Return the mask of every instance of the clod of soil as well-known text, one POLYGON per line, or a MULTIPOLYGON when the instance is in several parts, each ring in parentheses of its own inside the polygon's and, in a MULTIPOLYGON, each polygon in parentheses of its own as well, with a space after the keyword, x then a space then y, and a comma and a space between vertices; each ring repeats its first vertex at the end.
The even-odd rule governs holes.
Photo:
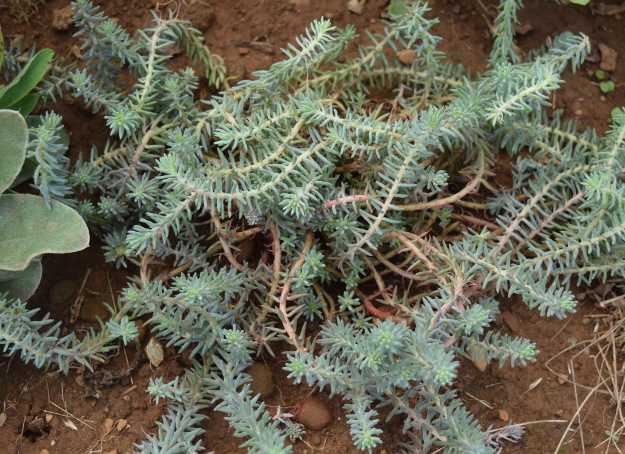
POLYGON ((73 19, 72 6, 68 4, 66 7, 55 10, 52 13, 52 28, 60 31, 64 30, 68 30, 73 23, 73 19))
POLYGON ((515 332, 519 330, 519 321, 516 315, 508 311, 505 311, 501 314, 503 315, 503 319, 505 323, 510 329, 511 331, 515 332))
POLYGON ((90 323, 98 323, 98 316, 102 321, 106 321, 110 316, 109 311, 99 302, 93 299, 89 299, 84 301, 81 308, 80 314, 80 318, 84 321, 90 323))
POLYGON ((69 301, 74 294, 76 290, 76 286, 74 282, 70 279, 66 279, 56 283, 50 290, 48 295, 51 304, 55 305, 59 305, 68 301, 69 301))
POLYGON ((208 29, 212 24, 215 18, 214 8, 210 4, 197 0, 192 0, 183 12, 184 19, 191 21, 193 26, 201 31, 208 29))
POLYGON ((142 320, 138 319, 133 321, 135 325, 136 325, 138 333, 138 339, 140 343, 144 342, 148 333, 148 328, 142 320))
POLYGON ((271 396, 275 387, 271 371, 264 363, 257 362, 246 368, 244 372, 250 375, 253 378, 249 386, 253 396, 260 394, 260 399, 265 399, 271 396))
POLYGON ((314 398, 310 398, 303 403, 297 415, 297 420, 310 430, 320 430, 327 426, 332 420, 332 414, 327 406, 324 402, 314 398))
POLYGON ((37 418, 30 422, 26 425, 27 430, 33 434, 42 434, 43 432, 44 424, 44 420, 40 418, 37 418))

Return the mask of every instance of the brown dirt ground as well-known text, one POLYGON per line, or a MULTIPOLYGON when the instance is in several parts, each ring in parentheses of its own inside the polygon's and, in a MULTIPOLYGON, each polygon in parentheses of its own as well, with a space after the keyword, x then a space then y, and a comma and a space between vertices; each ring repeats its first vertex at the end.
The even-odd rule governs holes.
MULTIPOLYGON (((120 454, 133 451, 132 444, 154 431, 165 404, 155 405, 144 391, 150 377, 164 376, 168 381, 183 372, 186 359, 167 349, 165 362, 157 369, 144 362, 132 376, 132 381, 103 390, 97 403, 86 400, 76 370, 67 377, 38 370, 16 358, 0 357, 0 399, 9 418, 0 430, 0 453, 5 454, 66 453, 71 454, 106 453, 116 448, 120 454), (130 425, 121 432, 114 428, 106 435, 103 431, 104 419, 126 419, 130 425), (83 421, 74 420, 77 431, 64 424, 68 412, 83 421), (40 434, 30 429, 38 418, 46 421, 40 434)), ((573 342, 592 338, 595 320, 600 331, 605 328, 603 313, 587 298, 574 316, 562 321, 541 318, 515 299, 504 300, 502 310, 510 310, 521 323, 515 334, 503 323, 497 323, 494 330, 530 338, 541 352, 536 363, 524 368, 490 366, 480 374, 469 361, 464 361, 456 384, 459 395, 484 426, 502 427, 499 410, 505 410, 513 421, 570 420, 577 408, 572 384, 560 384, 544 363, 573 342), (535 389, 527 390, 538 378, 544 379, 535 389), (591 324, 582 323, 586 315, 593 315, 591 324)), ((215 20, 203 33, 214 52, 223 56, 231 73, 247 77, 257 69, 265 69, 281 58, 279 51, 272 55, 253 50, 242 52, 237 42, 263 39, 278 49, 290 42, 314 19, 323 15, 342 28, 349 22, 357 26, 361 36, 381 30, 380 18, 387 0, 369 0, 362 17, 348 12, 344 0, 211 0, 215 20)), ((594 44, 605 43, 621 55, 617 69, 610 75, 619 88, 603 96, 592 77, 599 64, 587 62, 577 74, 565 73, 566 84, 556 93, 555 104, 570 119, 580 109, 580 127, 593 126, 601 132, 607 128, 610 109, 625 105, 625 64, 625 36, 620 16, 593 16, 588 8, 538 0, 527 0, 519 18, 534 28, 527 35, 518 37, 517 44, 524 51, 537 47, 546 39, 566 30, 588 34, 594 44)), ((72 255, 44 257, 44 281, 30 303, 64 322, 65 329, 88 329, 84 321, 69 325, 69 307, 51 307, 47 294, 54 283, 70 278, 79 286, 87 269, 93 270, 86 287, 88 299, 108 302, 123 289, 128 273, 103 262, 99 246, 95 240, 89 249, 72 255)), ((431 14, 441 18, 434 31, 445 39, 441 45, 449 59, 473 70, 484 70, 491 44, 486 20, 492 21, 493 0, 475 1, 433 0, 431 14)), ((22 36, 28 46, 34 39, 40 47, 49 47, 68 58, 77 42, 72 31, 56 31, 50 26, 53 11, 68 5, 70 0, 50 0, 31 15, 29 23, 18 24, 0 8, 0 20, 6 40, 22 36)), ((320 433, 311 432, 293 446, 296 454, 321 452, 329 454, 357 452, 351 441, 340 398, 329 399, 325 392, 317 395, 328 402, 335 420, 320 433)), ((606 452, 604 431, 610 427, 614 411, 605 395, 597 395, 584 407, 584 445, 577 433, 571 432, 561 453, 606 452)), ((62 115, 72 137, 70 158, 94 144, 101 148, 107 138, 102 117, 86 112, 68 98, 50 107, 62 115)), ((527 433, 517 445, 505 444, 504 453, 553 453, 566 425, 559 423, 540 423, 527 426, 527 433)), ((107 0, 95 2, 131 32, 147 23, 157 1, 107 0)), ((294 386, 281 369, 284 357, 263 358, 273 371, 277 389, 266 402, 272 412, 279 405, 288 409, 300 403, 311 390, 305 386, 294 386)), ((241 453, 240 442, 218 412, 209 412, 210 419, 204 423, 206 451, 241 453)), ((402 423, 396 418, 382 425, 384 445, 373 452, 399 453, 398 442, 407 441, 401 430, 402 423)), ((592 350, 572 363, 578 383, 593 387, 597 379, 592 350)), ((208 25, 211 18, 206 9, 189 11, 182 7, 182 16, 208 25)), ((509 161, 503 157, 495 170, 503 185, 509 177, 509 161)), ((566 354, 550 365, 560 373, 567 376, 566 354)), ((123 351, 105 367, 114 369, 126 363, 123 351)))

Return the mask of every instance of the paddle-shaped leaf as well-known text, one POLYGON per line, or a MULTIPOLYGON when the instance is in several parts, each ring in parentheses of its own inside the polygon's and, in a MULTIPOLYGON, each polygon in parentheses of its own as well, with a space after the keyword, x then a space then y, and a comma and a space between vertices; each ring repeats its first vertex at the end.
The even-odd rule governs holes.
POLYGON ((16 298, 25 301, 33 295, 39 285, 42 275, 42 266, 40 260, 32 260, 26 269, 22 271, 10 271, 0 270, 0 294, 8 292, 8 298, 16 298))
POLYGON ((24 118, 17 112, 6 110, 0 110, 0 194, 2 194, 11 184, 19 173, 24 161, 28 142, 28 129, 24 118))
POLYGON ((52 210, 48 210, 43 197, 23 194, 5 195, 0 196, 0 269, 15 271, 23 270, 28 266, 32 259, 46 253, 67 253, 81 250, 89 246, 89 233, 86 224, 77 212, 57 201, 52 200, 52 210))

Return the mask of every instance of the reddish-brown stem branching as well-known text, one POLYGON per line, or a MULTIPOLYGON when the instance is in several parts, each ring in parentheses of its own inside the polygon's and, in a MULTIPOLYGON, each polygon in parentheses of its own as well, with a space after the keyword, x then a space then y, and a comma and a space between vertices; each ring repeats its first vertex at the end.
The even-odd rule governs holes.
POLYGON ((349 196, 343 197, 339 199, 327 202, 317 208, 317 212, 325 210, 334 206, 350 203, 365 202, 370 200, 369 196, 365 195, 357 195, 353 196, 349 196))
POLYGON ((585 195, 586 195, 587 191, 581 191, 570 199, 562 206, 556 209, 546 218, 541 222, 539 226, 528 235, 528 237, 518 244, 515 249, 515 253, 518 253, 524 245, 538 234, 552 222, 557 216, 565 211, 578 201, 585 195))
POLYGON ((290 289, 291 281, 295 276, 297 270, 305 263, 306 257, 312 245, 313 237, 311 230, 307 230, 306 237, 306 241, 303 249, 298 259, 290 270, 288 278, 283 287, 279 302, 280 306, 280 311, 282 315, 282 323, 287 334, 296 348, 303 351, 306 350, 300 343, 288 318, 287 309, 287 301, 290 289))
MULTIPOLYGON (((218 235, 218 239, 224 251, 224 254, 230 263, 237 268, 241 273, 244 269, 244 266, 239 263, 234 256, 231 249, 230 249, 229 245, 224 238, 218 235)), ((217 216, 213 216, 212 221, 214 225, 216 230, 219 231, 223 228, 220 220, 217 216)))
POLYGON ((228 239, 235 238, 243 238, 251 236, 264 230, 264 226, 259 226, 239 232, 224 232, 218 231, 217 234, 220 238, 228 239))

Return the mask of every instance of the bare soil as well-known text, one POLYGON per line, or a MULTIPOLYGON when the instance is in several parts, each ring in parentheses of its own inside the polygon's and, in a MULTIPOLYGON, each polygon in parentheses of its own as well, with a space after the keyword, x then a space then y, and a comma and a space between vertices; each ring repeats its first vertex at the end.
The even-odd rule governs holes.
MULTIPOLYGON (((183 373, 187 360, 172 350, 166 350, 166 360, 156 369, 144 361, 128 380, 102 391, 98 400, 86 398, 80 369, 65 376, 23 364, 18 357, 0 357, 0 401, 8 417, 0 432, 0 454, 48 454, 127 453, 133 452, 133 444, 157 430, 157 423, 167 404, 156 405, 145 391, 149 378, 162 376, 168 381, 183 373), (121 431, 107 426, 107 419, 129 423, 121 431)), ((597 384, 596 352, 592 349, 567 366, 571 354, 597 331, 603 331, 609 320, 592 294, 582 297, 579 312, 565 320, 544 319, 515 299, 502 299, 502 309, 519 322, 515 332, 500 319, 494 326, 495 331, 530 338, 540 351, 537 362, 522 368, 499 367, 493 363, 480 373, 470 361, 463 361, 456 387, 459 395, 484 428, 505 426, 503 409, 514 422, 558 420, 527 425, 526 433, 518 444, 504 443, 504 453, 553 453, 577 407, 575 390, 582 401, 588 391, 567 381, 561 384, 545 363, 552 357, 573 344, 573 348, 548 365, 564 377, 591 388, 597 384), (542 378, 539 384, 530 391, 530 385, 542 378)), ((356 25, 363 41, 367 32, 381 31, 387 0, 369 0, 361 16, 348 12, 345 0, 202 0, 181 8, 181 14, 200 28, 213 51, 223 56, 231 73, 245 78, 281 59, 280 49, 297 37, 312 20, 324 15, 341 28, 350 23, 356 25), (274 47, 273 53, 244 46, 256 40, 274 47)), ((618 87, 615 92, 602 94, 594 74, 599 62, 586 62, 576 74, 565 72, 566 82, 553 98, 554 109, 562 109, 566 118, 578 117, 580 127, 593 126, 601 133, 607 129, 610 109, 625 105, 624 23, 619 15, 606 16, 592 15, 589 8, 540 0, 527 0, 519 18, 534 29, 518 37, 517 44, 525 52, 566 30, 590 35, 594 46, 603 43, 620 53, 616 70, 608 74, 618 87)), ((69 305, 51 305, 49 295, 52 285, 69 278, 79 287, 88 268, 92 270, 86 285, 86 296, 93 304, 113 302, 134 270, 119 270, 104 262, 98 241, 93 239, 91 248, 72 255, 44 257, 44 279, 29 305, 62 321, 65 330, 86 330, 91 326, 82 320, 70 325, 69 305)), ((431 14, 441 18, 434 32, 444 38, 441 46, 450 60, 476 71, 484 70, 492 44, 488 24, 492 23, 495 1, 431 0, 431 14)), ((23 38, 27 47, 35 41, 39 47, 48 47, 71 59, 78 44, 72 27, 62 32, 51 27, 53 12, 67 6, 70 0, 53 0, 40 5, 26 23, 19 23, 2 8, 0 19, 5 39, 23 38)), ((559 453, 618 452, 604 443, 615 411, 606 394, 595 394, 583 409, 584 443, 574 423, 559 453)), ((70 156, 74 160, 79 152, 88 152, 92 144, 102 148, 108 135, 103 120, 68 97, 49 107, 61 114, 72 137, 70 156)), ((339 396, 331 399, 323 392, 315 395, 329 404, 334 421, 320 432, 310 431, 293 446, 295 454, 322 452, 330 454, 355 452, 339 396)), ((163 11, 164 5, 152 0, 107 0, 94 2, 131 32, 148 24, 152 11, 163 11)), ((312 390, 305 386, 294 386, 282 369, 285 361, 281 355, 262 358, 272 370, 277 390, 265 401, 273 413, 279 404, 286 410, 299 405, 312 390)), ((220 413, 210 411, 204 424, 206 449, 220 454, 245 452, 220 413)), ((382 425, 384 444, 373 453, 400 453, 398 443, 409 441, 402 433, 402 421, 397 417, 382 425)), ((117 369, 132 361, 131 349, 119 351, 104 368, 117 369)), ((497 182, 504 186, 510 177, 509 160, 503 157, 495 169, 497 182)))

